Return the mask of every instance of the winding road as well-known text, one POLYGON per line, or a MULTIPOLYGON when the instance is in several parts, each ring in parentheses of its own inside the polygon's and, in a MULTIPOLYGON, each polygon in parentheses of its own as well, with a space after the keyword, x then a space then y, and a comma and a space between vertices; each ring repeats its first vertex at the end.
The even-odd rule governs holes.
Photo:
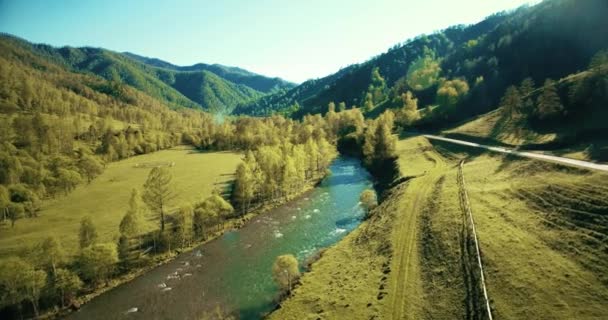
POLYGON ((427 139, 443 141, 462 145, 479 148, 501 153, 546 161, 554 162, 562 164, 585 168, 588 169, 608 172, 608 165, 601 164, 585 161, 561 157, 531 152, 519 151, 502 147, 498 147, 479 144, 461 140, 454 139, 433 135, 422 135, 427 139))

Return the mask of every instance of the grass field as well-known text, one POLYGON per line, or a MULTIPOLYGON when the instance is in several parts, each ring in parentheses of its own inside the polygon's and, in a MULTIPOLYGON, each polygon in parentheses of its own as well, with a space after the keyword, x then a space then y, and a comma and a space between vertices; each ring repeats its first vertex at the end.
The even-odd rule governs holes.
POLYGON ((605 126, 596 123, 590 124, 585 122, 597 122, 606 117, 602 114, 594 115, 593 119, 580 123, 581 120, 560 124, 559 129, 549 130, 542 132, 532 130, 524 117, 517 117, 511 118, 503 115, 501 109, 497 109, 465 123, 442 132, 442 134, 454 138, 488 145, 503 145, 514 148, 523 147, 554 155, 581 160, 603 162, 608 162, 608 141, 605 126))
POLYGON ((483 302, 475 286, 478 270, 471 261, 474 257, 467 249, 466 217, 459 203, 457 176, 457 163, 465 158, 464 175, 479 239, 491 308, 495 319, 602 319, 608 311, 608 175, 532 160, 509 157, 445 143, 430 144, 426 139, 414 137, 401 140, 398 145, 400 175, 416 177, 393 188, 372 218, 324 254, 302 278, 302 284, 271 318, 280 319, 484 319, 483 302))
MULTIPOLYGON (((19 220, 13 229, 8 223, 2 226, 0 232, 0 257, 21 252, 50 235, 57 236, 70 253, 75 253, 77 248, 78 231, 81 218, 88 215, 92 217, 97 229, 101 241, 116 241, 118 233, 118 226, 126 210, 131 191, 134 187, 141 191, 150 169, 148 164, 175 163, 169 168, 173 176, 173 185, 176 196, 169 206, 177 206, 203 199, 215 187, 221 187, 231 180, 241 157, 239 154, 226 152, 202 153, 187 147, 179 147, 172 149, 135 157, 109 164, 103 174, 98 177, 90 184, 80 186, 67 196, 43 202, 42 210, 37 218, 19 220)), ((158 227, 157 220, 147 219, 145 229, 150 230, 158 227)))

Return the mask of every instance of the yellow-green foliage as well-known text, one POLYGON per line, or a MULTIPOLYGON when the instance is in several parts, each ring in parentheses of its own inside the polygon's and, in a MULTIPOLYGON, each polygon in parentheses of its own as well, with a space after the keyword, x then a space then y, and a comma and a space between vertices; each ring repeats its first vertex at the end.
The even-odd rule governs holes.
MULTIPOLYGON (((200 153, 190 148, 183 147, 135 157, 109 164, 104 173, 87 185, 82 185, 67 196, 55 200, 43 201, 42 209, 37 218, 20 220, 13 229, 8 225, 3 225, 0 234, 0 256, 20 252, 49 236, 60 234, 63 245, 73 255, 78 247, 77 237, 80 219, 84 216, 90 215, 95 223, 99 237, 99 242, 106 242, 116 240, 121 219, 127 211, 132 188, 142 189, 152 165, 166 165, 173 176, 175 197, 170 204, 170 208, 203 200, 215 188, 221 186, 232 178, 240 159, 240 155, 228 152, 200 153)), ((158 228, 158 220, 143 219, 142 231, 148 231, 158 228)))
POLYGON ((414 61, 408 70, 407 75, 407 81, 409 86, 415 90, 422 90, 430 87, 436 83, 441 72, 440 61, 436 60, 431 56, 425 56, 421 57, 414 61))

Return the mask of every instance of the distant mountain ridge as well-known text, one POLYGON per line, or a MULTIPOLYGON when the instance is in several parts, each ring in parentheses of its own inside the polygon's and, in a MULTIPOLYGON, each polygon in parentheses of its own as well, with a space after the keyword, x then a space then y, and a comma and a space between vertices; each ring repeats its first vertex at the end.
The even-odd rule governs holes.
POLYGON ((227 66, 219 64, 211 64, 199 63, 188 66, 178 66, 160 59, 141 56, 130 52, 122 52, 126 55, 145 64, 161 68, 184 72, 201 71, 209 71, 221 77, 237 84, 242 84, 261 92, 266 93, 270 93, 274 91, 285 89, 291 89, 297 85, 277 77, 268 77, 258 74, 249 71, 238 67, 227 66))
MULTIPOLYGON (((42 57, 76 72, 92 73, 108 80, 129 85, 149 95, 167 103, 171 107, 201 108, 210 111, 225 113, 229 113, 238 105, 261 97, 269 93, 292 88, 294 84, 279 78, 271 78, 256 74, 240 68, 217 65, 198 64, 191 66, 182 67, 154 58, 148 58, 131 53, 121 53, 99 48, 86 47, 76 48, 67 46, 58 48, 43 44, 35 44, 11 35, 2 34, 0 40, 6 43, 8 48, 15 46, 42 57)), ((18 55, 22 54, 23 50, 13 50, 12 54, 18 55)), ((28 60, 27 56, 21 59, 28 60)))

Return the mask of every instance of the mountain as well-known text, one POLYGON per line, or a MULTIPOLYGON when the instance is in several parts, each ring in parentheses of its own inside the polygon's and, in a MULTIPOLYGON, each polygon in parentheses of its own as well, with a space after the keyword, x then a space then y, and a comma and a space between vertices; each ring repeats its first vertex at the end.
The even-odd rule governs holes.
POLYGON ((347 107, 364 106, 368 116, 373 116, 387 108, 398 108, 402 106, 401 95, 410 90, 418 101, 418 108, 435 114, 420 123, 426 126, 443 125, 446 121, 455 122, 496 108, 506 88, 529 77, 539 85, 547 78, 557 79, 585 69, 591 57, 598 51, 608 47, 608 34, 597 30, 608 30, 608 2, 600 0, 577 1, 573 0, 547 0, 535 6, 524 6, 512 11, 495 14, 476 24, 468 26, 454 26, 433 34, 420 36, 398 45, 364 63, 353 65, 325 78, 308 81, 290 90, 263 97, 257 100, 239 105, 234 112, 240 114, 265 115, 277 112, 290 113, 297 118, 305 114, 326 112, 329 101, 345 102, 347 107))
MULTIPOLYGON (((242 69, 217 65, 209 65, 199 64, 188 67, 179 67, 157 59, 146 58, 130 53, 119 53, 104 49, 85 47, 81 48, 65 47, 57 48, 43 44, 33 44, 21 39, 8 35, 1 35, 0 42, 4 42, 7 54, 18 56, 25 51, 39 56, 77 72, 91 73, 102 77, 108 80, 126 84, 162 101, 174 108, 184 107, 191 108, 201 108, 212 111, 226 113, 231 111, 237 104, 242 103, 261 97, 267 93, 292 87, 294 85, 279 78, 270 78, 255 74, 242 69)), ((28 59, 24 56, 19 59, 28 59)))
POLYGON ((151 66, 177 71, 183 71, 187 72, 196 71, 208 71, 234 83, 244 85, 261 92, 266 93, 271 93, 277 91, 290 89, 296 86, 295 84, 276 77, 272 78, 263 76, 237 67, 233 67, 216 64, 208 64, 200 63, 189 66, 177 66, 165 61, 159 59, 140 56, 129 52, 124 52, 124 54, 136 60, 151 66))

